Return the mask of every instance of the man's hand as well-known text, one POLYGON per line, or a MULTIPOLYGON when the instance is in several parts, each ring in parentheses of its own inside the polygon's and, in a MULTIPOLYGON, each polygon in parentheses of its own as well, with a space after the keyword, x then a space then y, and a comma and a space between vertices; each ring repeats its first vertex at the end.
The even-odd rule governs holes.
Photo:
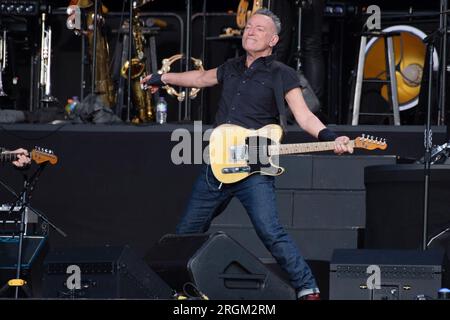
POLYGON ((29 155, 28 151, 22 148, 20 148, 13 151, 8 152, 11 153, 13 153, 18 155, 18 159, 17 160, 12 162, 16 167, 23 167, 31 163, 31 159, 29 156, 29 155))
MULTIPOLYGON (((160 85, 152 85, 150 80, 152 79, 152 74, 145 76, 140 82, 141 86, 144 90, 146 90, 150 89, 150 91, 152 94, 156 93, 159 89, 160 85), (150 81, 150 85, 149 83, 150 81)), ((162 75, 161 76, 162 78, 162 75)))
POLYGON ((349 144, 350 140, 349 137, 345 136, 339 136, 339 137, 335 139, 335 147, 334 152, 339 155, 342 154, 346 152, 351 153, 353 153, 353 147, 349 144))

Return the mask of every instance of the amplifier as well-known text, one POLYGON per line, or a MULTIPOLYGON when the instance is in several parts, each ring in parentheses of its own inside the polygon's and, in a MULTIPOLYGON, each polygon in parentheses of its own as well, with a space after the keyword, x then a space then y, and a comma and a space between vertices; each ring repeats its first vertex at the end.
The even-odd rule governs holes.
POLYGON ((438 291, 442 285, 442 278, 444 255, 443 250, 429 250, 425 251, 409 250, 381 250, 335 249, 330 266, 330 300, 403 300, 436 299, 438 291), (378 288, 369 288, 369 282, 374 285, 374 267, 379 270, 378 279, 379 279, 378 288))
POLYGON ((43 293, 43 298, 95 299, 172 299, 173 295, 172 289, 140 258, 127 246, 104 246, 100 247, 74 247, 52 250, 44 260, 43 293), (80 284, 80 288, 68 288, 68 282, 71 274, 68 267, 77 267, 79 271, 78 275, 80 284))
POLYGON ((39 10, 39 6, 38 1, 11 1, 5 0, 7 1, 1 1, 0 8, 0 14, 3 15, 37 15, 39 10))

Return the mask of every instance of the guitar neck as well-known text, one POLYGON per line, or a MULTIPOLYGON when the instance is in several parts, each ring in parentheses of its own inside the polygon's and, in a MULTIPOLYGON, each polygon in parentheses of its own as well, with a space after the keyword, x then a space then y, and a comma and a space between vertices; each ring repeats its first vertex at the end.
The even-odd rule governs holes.
POLYGON ((0 156, 0 162, 10 162, 14 161, 18 159, 18 155, 14 153, 1 153, 0 156))
MULTIPOLYGON (((285 144, 269 146, 269 155, 281 155, 294 154, 307 153, 325 151, 334 150, 335 146, 334 140, 329 142, 323 142, 307 143, 289 144, 285 144)), ((349 145, 354 147, 354 140, 349 141, 349 145)))

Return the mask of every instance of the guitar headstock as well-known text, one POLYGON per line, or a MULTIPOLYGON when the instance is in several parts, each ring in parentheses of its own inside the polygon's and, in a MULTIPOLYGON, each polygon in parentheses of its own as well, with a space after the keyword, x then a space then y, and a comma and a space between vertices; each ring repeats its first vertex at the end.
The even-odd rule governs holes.
POLYGON ((387 147, 386 139, 376 137, 363 134, 361 137, 357 137, 354 141, 354 147, 356 148, 360 148, 370 150, 378 149, 385 150, 387 147))
POLYGON ((36 147, 31 152, 30 156, 32 160, 36 162, 37 164, 41 164, 47 161, 51 164, 53 165, 57 163, 58 159, 57 157, 52 150, 36 147))

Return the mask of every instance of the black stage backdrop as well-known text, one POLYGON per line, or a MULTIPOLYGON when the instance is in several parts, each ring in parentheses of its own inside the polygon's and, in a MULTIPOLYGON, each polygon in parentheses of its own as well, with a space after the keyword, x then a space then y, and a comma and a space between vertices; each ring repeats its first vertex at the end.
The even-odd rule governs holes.
MULTIPOLYGON (((1 145, 10 148, 21 146, 28 148, 39 146, 53 149, 59 158, 59 162, 53 166, 48 166, 42 174, 32 195, 31 205, 47 214, 51 221, 67 233, 68 237, 64 238, 54 231, 50 231, 50 243, 54 246, 69 246, 113 244, 117 245, 128 244, 141 252, 148 250, 163 234, 172 233, 187 201, 195 178, 199 169, 199 165, 174 165, 171 160, 172 149, 179 141, 170 141, 172 130, 183 128, 188 132, 193 132, 193 126, 169 124, 164 126, 88 125, 68 125, 61 127, 53 125, 10 125, 1 127, 1 145)), ((370 154, 395 155, 405 158, 417 158, 422 155, 423 132, 421 127, 337 127, 333 129, 354 138, 364 132, 373 135, 387 138, 389 146, 386 151, 361 151, 356 154, 370 154)), ((15 169, 10 165, 3 163, 0 174, 0 179, 16 190, 20 192, 23 172, 15 169)), ((297 128, 290 128, 286 142, 304 142, 313 140, 297 128)), ((446 142, 446 133, 444 127, 435 127, 434 144, 446 142)), ((0 203, 11 202, 13 198, 4 188, 0 186, 0 203)), ((26 173, 31 174, 36 168, 35 164, 26 173)))

